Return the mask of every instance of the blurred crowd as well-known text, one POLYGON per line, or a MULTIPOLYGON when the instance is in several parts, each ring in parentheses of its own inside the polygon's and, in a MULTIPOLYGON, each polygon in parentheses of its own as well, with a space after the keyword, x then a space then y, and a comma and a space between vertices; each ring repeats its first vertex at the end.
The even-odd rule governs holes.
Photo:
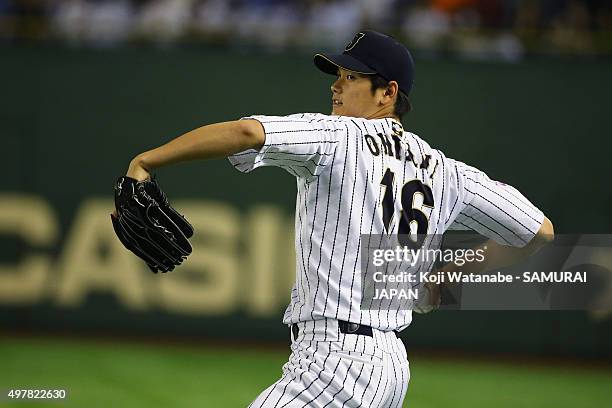
POLYGON ((195 43, 256 45, 275 50, 308 47, 336 48, 347 43, 358 30, 365 27, 376 29, 398 36, 414 48, 434 54, 455 53, 476 58, 519 59, 527 53, 547 53, 597 55, 612 54, 612 0, 266 0, 0 0, 0 42, 59 42, 77 45, 108 47, 124 44, 147 43, 166 45, 195 43))

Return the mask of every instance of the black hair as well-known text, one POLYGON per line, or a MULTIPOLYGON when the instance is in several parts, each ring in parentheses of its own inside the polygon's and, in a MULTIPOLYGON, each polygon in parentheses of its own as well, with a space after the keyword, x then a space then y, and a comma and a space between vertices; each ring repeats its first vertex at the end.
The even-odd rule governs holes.
MULTIPOLYGON (((395 102, 394 109, 394 114, 401 119, 403 115, 411 111, 412 107, 408 97, 404 92, 398 90, 397 98, 395 102)), ((376 75, 368 75, 371 81, 371 89, 372 93, 381 88, 386 89, 390 82, 383 78, 379 75, 375 74, 376 75)))

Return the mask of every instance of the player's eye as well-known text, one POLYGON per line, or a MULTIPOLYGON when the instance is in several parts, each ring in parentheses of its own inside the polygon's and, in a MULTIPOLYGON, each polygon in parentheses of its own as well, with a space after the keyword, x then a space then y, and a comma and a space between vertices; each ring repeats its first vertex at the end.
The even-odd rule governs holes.
POLYGON ((349 74, 348 73, 346 77, 347 79, 348 80, 352 80, 357 78, 353 75, 349 74))

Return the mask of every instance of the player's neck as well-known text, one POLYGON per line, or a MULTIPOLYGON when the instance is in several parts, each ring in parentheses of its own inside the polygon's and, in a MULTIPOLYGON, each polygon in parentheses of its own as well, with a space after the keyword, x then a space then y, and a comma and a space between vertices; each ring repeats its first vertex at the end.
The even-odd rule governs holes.
POLYGON ((382 107, 378 110, 367 116, 366 119, 378 119, 391 118, 401 122, 399 118, 394 112, 394 108, 393 104, 388 106, 384 106, 382 107))
POLYGON ((386 115, 373 115, 365 117, 365 119, 392 119, 396 121, 401 123, 401 119, 397 116, 393 114, 390 114, 386 115))

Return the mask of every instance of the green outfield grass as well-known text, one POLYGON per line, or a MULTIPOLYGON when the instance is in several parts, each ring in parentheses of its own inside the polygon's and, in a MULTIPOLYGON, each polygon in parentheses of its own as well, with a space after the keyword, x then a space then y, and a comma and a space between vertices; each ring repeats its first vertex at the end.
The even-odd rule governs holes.
MULTIPOLYGON (((0 390, 12 387, 27 388, 60 387, 69 389, 69 401, 60 403, 38 402, 0 402, 1 406, 30 407, 132 407, 136 408, 169 407, 244 407, 263 389, 279 376, 281 366, 288 355, 288 351, 216 349, 210 345, 199 347, 191 345, 186 347, 114 342, 96 343, 90 340, 83 342, 71 340, 0 339, 0 390)), ((462 360, 442 361, 438 359, 414 358, 411 362, 412 377, 405 406, 420 408, 473 408, 488 407, 503 408, 538 407, 571 408, 612 407, 612 372, 556 365, 552 367, 503 363, 462 360)))

